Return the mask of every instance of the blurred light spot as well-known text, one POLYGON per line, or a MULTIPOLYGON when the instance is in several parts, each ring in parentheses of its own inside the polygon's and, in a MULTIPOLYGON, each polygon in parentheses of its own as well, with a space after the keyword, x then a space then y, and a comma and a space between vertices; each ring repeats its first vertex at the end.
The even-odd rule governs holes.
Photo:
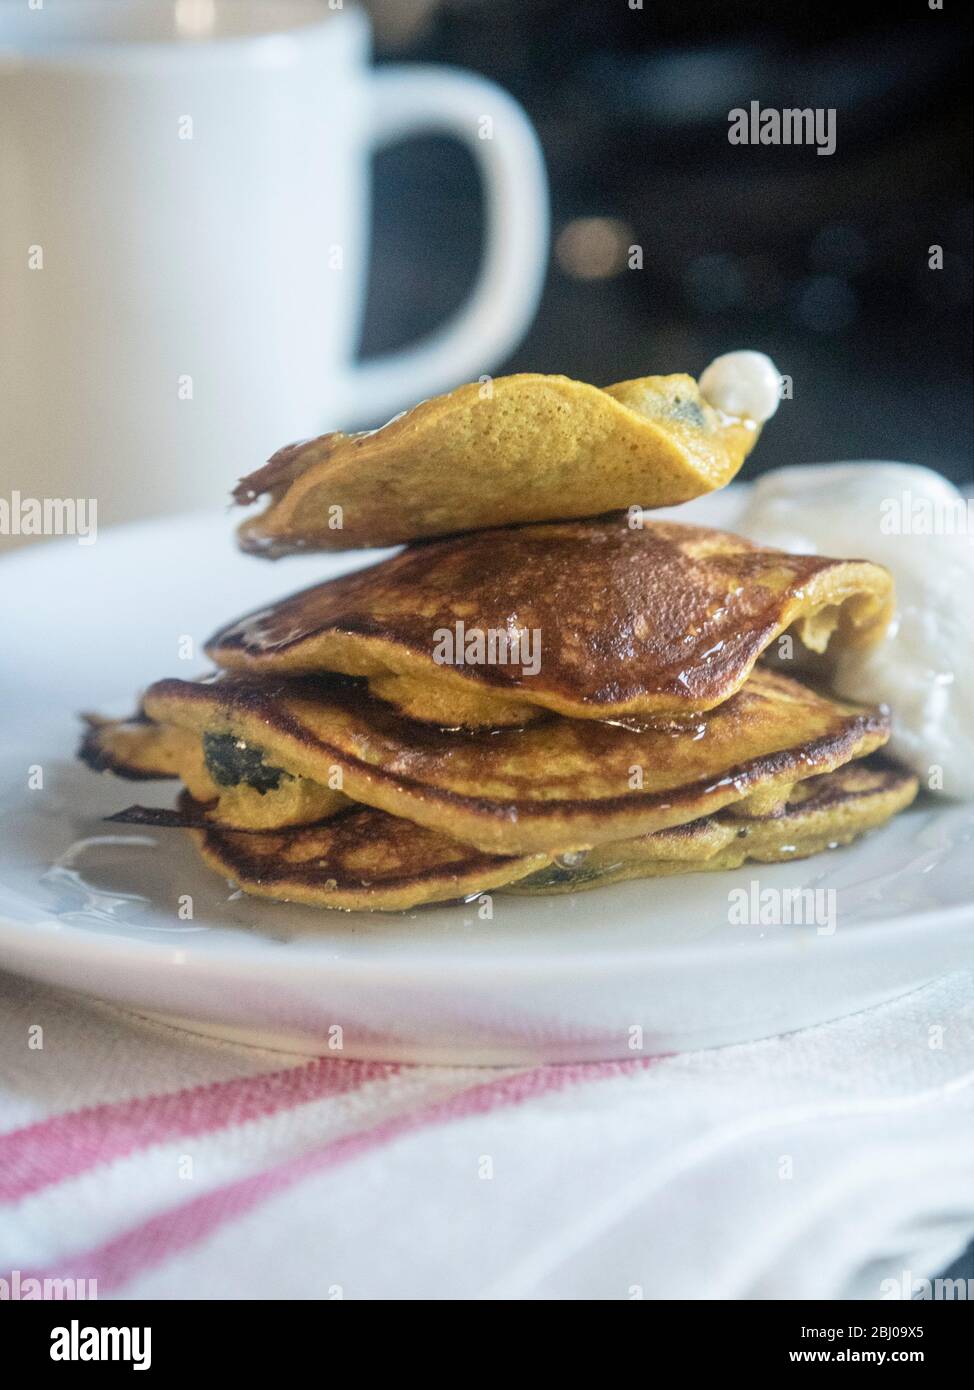
POLYGON ((430 20, 439 5, 437 0, 371 0, 367 7, 374 26, 377 41, 384 47, 403 47, 418 40, 429 27, 430 20))
POLYGON ((726 120, 726 109, 735 104, 735 95, 741 88, 741 82, 754 82, 753 70, 747 62, 748 52, 739 48, 714 48, 662 54, 645 72, 644 96, 650 101, 657 117, 671 124, 706 121, 718 115, 726 120))
POLYGON ((177 33, 181 36, 192 38, 205 38, 212 34, 216 23, 216 9, 215 0, 175 0, 174 11, 174 20, 177 33))
POLYGON ((686 292, 695 306, 702 312, 715 313, 742 303, 746 292, 746 282, 738 258, 724 252, 697 257, 688 267, 685 277, 686 292))
POLYGON ((613 276, 625 268, 633 235, 631 227, 622 220, 608 217, 584 217, 571 220, 561 231, 555 245, 555 257, 562 270, 572 278, 586 280, 602 279, 613 276))
POLYGON ((857 298, 851 287, 841 278, 831 275, 817 275, 804 280, 798 287, 795 310, 798 320, 812 330, 824 334, 837 333, 848 327, 856 319, 858 308, 857 298))
POLYGON ((812 263, 817 270, 853 276, 864 269, 870 257, 870 250, 867 240, 857 229, 847 226, 835 225, 822 228, 814 239, 810 251, 812 263))

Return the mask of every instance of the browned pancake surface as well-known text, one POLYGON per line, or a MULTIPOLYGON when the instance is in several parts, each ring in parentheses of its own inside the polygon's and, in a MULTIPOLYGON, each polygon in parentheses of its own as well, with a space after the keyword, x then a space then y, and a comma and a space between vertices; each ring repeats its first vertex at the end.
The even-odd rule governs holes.
POLYGON ((208 642, 207 652, 223 668, 286 674, 330 670, 377 679, 376 693, 395 701, 396 679, 410 684, 413 714, 422 717, 424 687, 428 688, 431 721, 447 723, 451 699, 457 697, 457 723, 492 722, 490 703, 482 720, 468 718, 464 704, 472 691, 513 700, 519 710, 544 707, 579 719, 691 712, 713 708, 741 686, 763 649, 792 622, 810 645, 822 647, 836 625, 838 641, 876 641, 888 622, 892 589, 887 571, 865 562, 785 554, 709 528, 657 522, 633 529, 623 516, 596 520, 496 530, 414 546, 379 565, 315 586, 223 628, 208 642), (439 635, 463 623, 463 630, 537 634, 541 670, 526 675, 522 663, 458 665, 434 661, 439 635))
POLYGON ((225 675, 210 682, 161 681, 146 691, 145 711, 160 723, 211 734, 228 733, 259 754, 265 765, 327 786, 338 769, 344 795, 440 830, 492 852, 519 853, 572 849, 680 824, 766 788, 791 783, 872 751, 889 737, 888 713, 825 699, 785 677, 758 668, 739 694, 700 718, 696 728, 649 728, 549 716, 518 731, 446 731, 405 720, 350 681, 305 678, 289 682, 225 675))
MULTIPOLYGON (((551 856, 499 857, 479 852, 445 835, 371 808, 349 809, 318 824, 280 833, 242 833, 201 825, 203 810, 185 796, 174 822, 199 827, 194 837, 206 862, 248 892, 326 907, 393 910, 501 889, 509 892, 535 894, 568 892, 632 878, 736 867, 749 858, 764 862, 801 858, 854 838, 878 826, 909 804, 916 792, 916 777, 876 756, 799 785, 779 816, 739 821, 722 814, 569 858, 570 862, 551 862, 551 856)), ((121 818, 142 824, 139 816, 130 813, 121 818)))
MULTIPOLYGON (((192 832, 205 861, 251 893, 341 909, 395 910, 484 892, 519 878, 546 864, 547 856, 498 857, 487 854, 431 830, 371 808, 352 808, 315 825, 279 833, 248 833, 209 828, 192 832)), ((192 815, 194 805, 186 798, 183 806, 192 815)))

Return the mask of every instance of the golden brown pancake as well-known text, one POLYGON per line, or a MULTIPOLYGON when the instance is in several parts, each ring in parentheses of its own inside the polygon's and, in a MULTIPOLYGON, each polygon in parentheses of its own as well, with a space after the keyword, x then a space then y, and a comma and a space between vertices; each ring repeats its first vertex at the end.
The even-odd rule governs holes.
POLYGON ((620 508, 671 506, 723 486, 736 474, 760 433, 757 424, 725 417, 708 405, 690 376, 648 377, 599 388, 561 376, 522 374, 468 385, 414 407, 378 430, 356 435, 333 433, 282 448, 266 466, 241 481, 233 495, 244 505, 269 492, 270 506, 239 528, 242 547, 260 554, 276 555, 300 548, 335 550, 396 544, 410 540, 535 521, 592 516, 620 508))
POLYGON ((694 729, 652 728, 549 716, 518 730, 445 731, 405 720, 353 682, 319 677, 283 683, 224 674, 210 682, 160 681, 145 693, 145 712, 158 723, 194 731, 206 744, 222 775, 275 789, 284 777, 302 778, 496 854, 563 853, 691 821, 755 793, 767 793, 864 755, 885 743, 889 734, 888 712, 847 705, 818 695, 787 678, 757 668, 744 688, 714 711, 700 715, 694 729))
POLYGON ((223 668, 278 676, 327 670, 371 678, 372 691, 411 717, 447 727, 522 724, 545 709, 580 719, 668 716, 713 709, 742 686, 758 657, 785 629, 794 626, 797 638, 818 652, 828 644, 866 645, 880 639, 891 614, 892 582, 886 569, 867 562, 785 554, 709 528, 659 522, 632 528, 624 515, 607 518, 488 531, 414 546, 373 567, 317 585, 223 628, 207 644, 208 655, 223 668))
MULTIPOLYGON (((181 779, 193 800, 193 822, 246 831, 263 831, 314 823, 354 804, 342 793, 309 778, 286 773, 280 768, 267 769, 259 756, 248 755, 246 742, 231 734, 206 732, 202 737, 196 729, 154 722, 143 713, 129 719, 114 720, 85 716, 89 726, 79 749, 79 757, 95 771, 108 771, 130 780, 181 779), (246 777, 256 769, 260 774, 250 783, 246 777)), ((783 808, 792 789, 791 783, 776 781, 728 806, 727 814, 753 815, 776 814, 783 808)), ((146 824, 169 825, 177 813, 139 807, 120 814, 120 819, 131 820, 137 811, 146 824)), ((335 780, 335 767, 329 768, 329 780, 335 780)))
MULTIPOLYGON (((805 857, 827 847, 848 842, 883 823, 913 800, 918 779, 898 766, 873 758, 803 782, 781 816, 744 822, 718 815, 573 857, 577 863, 551 862, 549 856, 499 857, 484 854, 438 833, 370 808, 351 808, 320 824, 278 834, 233 832, 210 827, 192 834, 206 863, 250 894, 340 909, 396 910, 493 891, 537 895, 586 889, 625 879, 736 867, 748 859, 764 862, 805 857)), ((184 802, 191 818, 194 805, 184 802)))
POLYGON ((112 719, 90 714, 82 715, 86 729, 77 755, 94 771, 109 771, 128 780, 151 780, 180 777, 197 799, 206 800, 217 794, 203 764, 202 746, 198 737, 192 731, 156 724, 140 709, 136 715, 126 719, 112 719), (203 779, 195 789, 191 785, 201 767, 203 779))
POLYGON ((573 863, 555 862, 505 888, 506 892, 529 895, 575 892, 635 878, 671 876, 688 872, 736 869, 748 861, 770 863, 802 859, 848 843, 880 826, 911 804, 919 791, 917 775, 879 754, 796 784, 782 808, 774 816, 745 816, 738 806, 684 826, 621 843, 605 845, 571 858, 573 863))
POLYGON ((489 891, 547 864, 548 856, 495 857, 418 825, 371 808, 353 806, 321 823, 278 833, 233 832, 215 827, 190 832, 205 862, 250 894, 319 906, 351 910, 402 910, 422 904, 453 900, 489 891))
POLYGON ((315 822, 348 807, 349 799, 326 783, 288 775, 277 769, 274 775, 247 780, 248 762, 245 748, 234 745, 235 771, 227 767, 227 759, 208 757, 205 743, 196 730, 156 723, 142 712, 134 718, 114 721, 86 715, 87 728, 78 755, 93 771, 110 771, 119 776, 135 780, 180 778, 205 818, 219 824, 255 830, 266 830, 315 822))

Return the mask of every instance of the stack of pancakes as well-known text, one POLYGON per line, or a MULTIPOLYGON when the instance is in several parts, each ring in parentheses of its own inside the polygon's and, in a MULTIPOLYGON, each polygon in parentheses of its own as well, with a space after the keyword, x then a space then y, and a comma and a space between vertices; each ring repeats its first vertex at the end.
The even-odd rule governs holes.
POLYGON ((343 909, 397 909, 491 892, 556 893, 617 881, 803 857, 857 838, 910 803, 917 780, 876 753, 889 738, 889 711, 843 703, 790 677, 801 655, 880 641, 893 608, 890 576, 873 563, 784 554, 711 529, 653 520, 646 510, 683 502, 729 482, 754 443, 759 427, 712 410, 690 376, 648 378, 600 389, 563 378, 530 375, 470 386, 422 405, 369 435, 334 434, 283 450, 237 489, 240 502, 270 493, 270 505, 240 528, 243 546, 264 555, 405 543, 391 558, 301 592, 221 629, 206 646, 217 672, 197 682, 167 679, 152 685, 130 721, 90 719, 81 754, 91 766, 132 778, 178 777, 185 789, 172 813, 132 808, 118 817, 187 827, 208 864, 249 893, 343 909))

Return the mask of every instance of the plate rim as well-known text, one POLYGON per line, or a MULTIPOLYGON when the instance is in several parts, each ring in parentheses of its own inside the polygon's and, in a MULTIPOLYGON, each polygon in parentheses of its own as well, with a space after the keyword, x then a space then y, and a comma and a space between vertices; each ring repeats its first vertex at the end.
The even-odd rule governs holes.
MULTIPOLYGON (((182 938, 152 940, 131 933, 92 930, 48 916, 21 921, 0 912, 0 953, 7 942, 44 945, 66 940, 92 958, 133 958, 133 964, 164 964, 185 971, 190 961, 260 968, 269 952, 282 961, 318 961, 334 975, 381 976, 386 971, 402 980, 414 974, 448 976, 454 971, 469 979, 471 973, 521 976, 528 971, 543 971, 545 976, 593 972, 614 974, 631 967, 650 965, 677 970, 706 963, 711 968, 730 957, 740 964, 756 957, 766 966, 773 955, 781 958, 808 950, 812 935, 784 935, 795 928, 784 924, 770 928, 776 934, 719 946, 713 941, 697 946, 666 944, 601 950, 592 944, 572 953, 500 955, 493 961, 485 958, 491 948, 485 939, 483 955, 436 953, 412 958, 364 955, 330 959, 315 946, 332 949, 327 943, 317 942, 311 933, 288 942, 256 934, 245 926, 206 928, 182 938), (242 953, 225 937, 231 935, 247 941, 242 953), (202 951, 192 949, 192 940, 208 943, 202 951), (187 960, 176 965, 172 957, 182 952, 187 960)), ((826 940, 847 942, 842 951, 871 947, 878 935, 884 943, 920 932, 947 932, 974 925, 974 903, 907 914, 898 919, 878 919, 829 935, 826 940)))

